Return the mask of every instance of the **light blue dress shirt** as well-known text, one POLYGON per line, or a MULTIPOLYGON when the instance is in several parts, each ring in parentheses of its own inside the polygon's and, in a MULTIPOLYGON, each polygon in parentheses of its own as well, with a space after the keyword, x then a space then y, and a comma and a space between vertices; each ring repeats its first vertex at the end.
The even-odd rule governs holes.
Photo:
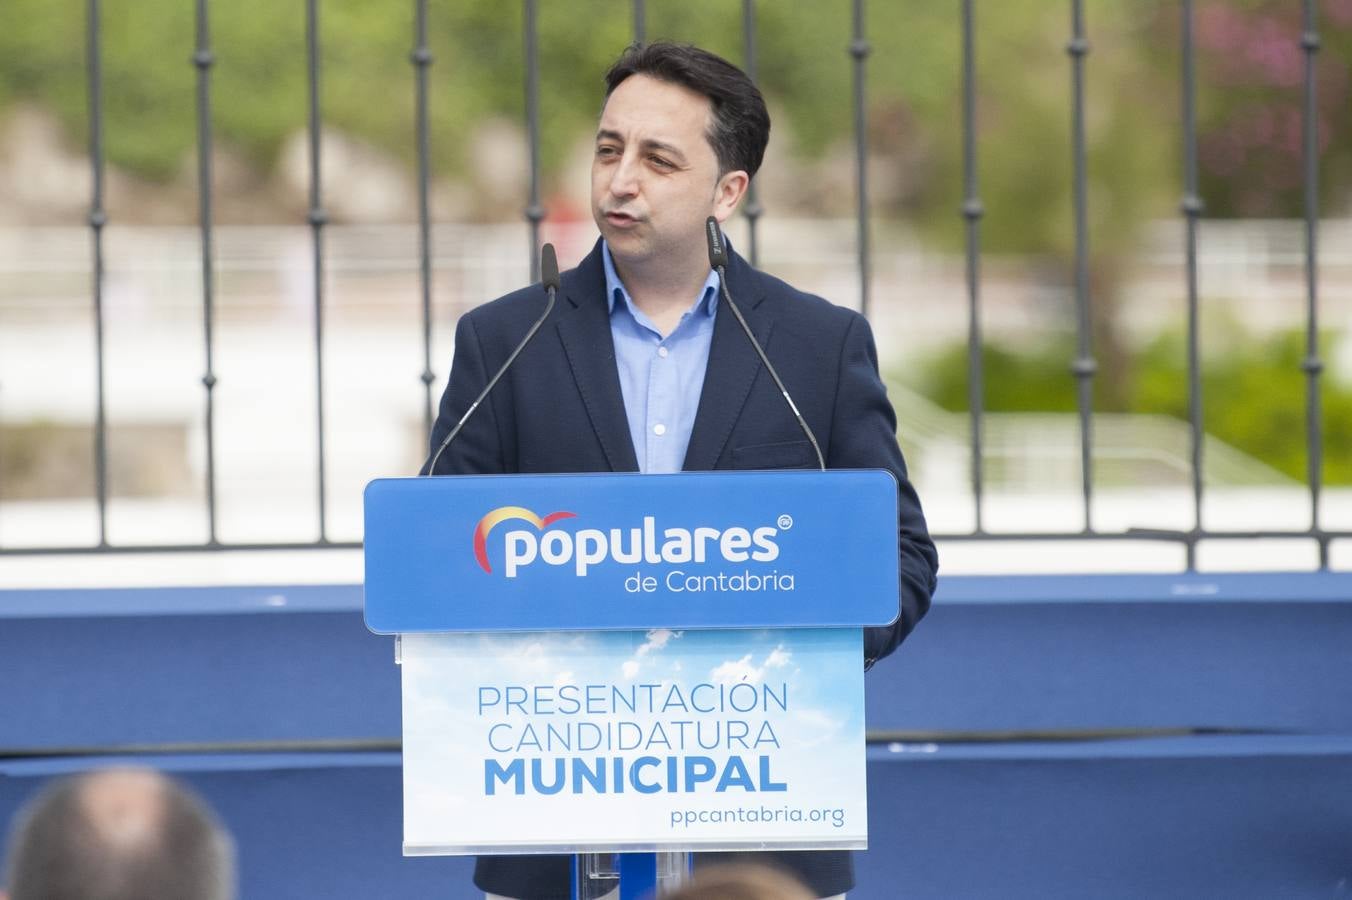
POLYGON ((719 294, 719 276, 712 268, 698 296, 669 335, 664 338, 646 315, 636 307, 616 271, 608 246, 603 244, 602 254, 617 367, 630 434, 641 473, 673 473, 681 470, 699 404, 709 354, 719 294))

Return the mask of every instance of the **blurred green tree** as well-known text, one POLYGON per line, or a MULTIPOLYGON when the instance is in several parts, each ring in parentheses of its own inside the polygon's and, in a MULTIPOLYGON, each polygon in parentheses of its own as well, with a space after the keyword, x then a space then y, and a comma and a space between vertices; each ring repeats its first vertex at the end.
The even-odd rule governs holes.
MULTIPOLYGON (((1208 345, 1215 349, 1204 358, 1202 377, 1204 430, 1294 479, 1306 480, 1307 459, 1305 407, 1306 377, 1299 365, 1304 356, 1304 333, 1288 332, 1265 338, 1254 337, 1233 321, 1218 319, 1208 322, 1208 345)), ((985 346, 987 383, 986 410, 992 412, 1072 412, 1075 408, 1074 392, 1065 379, 1050 377, 1071 346, 1064 340, 1051 340, 1039 346, 1016 349, 994 341, 985 346)), ((1187 420, 1186 371, 1183 333, 1173 331, 1151 339, 1136 358, 1139 373, 1125 409, 1129 412, 1166 415, 1187 420)), ((1323 467, 1327 484, 1352 485, 1352 456, 1344 449, 1352 444, 1352 388, 1325 378, 1321 388, 1323 467)), ((951 411, 967 410, 967 347, 954 346, 939 352, 917 372, 897 373, 935 403, 951 411)), ((1326 359, 1332 348, 1328 343, 1323 351, 1326 359)))

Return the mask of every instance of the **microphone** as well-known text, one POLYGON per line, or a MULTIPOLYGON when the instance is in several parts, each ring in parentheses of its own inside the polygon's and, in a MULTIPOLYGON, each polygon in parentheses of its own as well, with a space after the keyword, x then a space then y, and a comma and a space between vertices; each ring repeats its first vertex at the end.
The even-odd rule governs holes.
POLYGON ((718 221, 713 215, 706 219, 706 236, 708 244, 708 251, 711 268, 720 272, 720 278, 729 261, 727 254, 726 245, 718 221))
POLYGON ((544 311, 471 404, 439 446, 421 475, 431 476, 441 455, 457 436, 485 398, 536 334, 552 311, 561 283, 556 253, 552 244, 546 242, 541 249, 542 286, 547 294, 547 303, 544 311))
MULTIPOLYGON (((541 259, 542 287, 548 292, 557 292, 561 286, 559 269, 554 246, 550 243, 545 243, 541 249, 541 259)), ((553 293, 549 294, 552 301, 553 293)))
POLYGON ((706 219, 706 235, 711 268, 718 272, 722 295, 767 370, 815 452, 820 470, 826 471, 824 458, 816 437, 798 409, 783 383, 732 297, 727 286, 726 269, 729 259, 725 242, 716 218, 711 216, 706 219))

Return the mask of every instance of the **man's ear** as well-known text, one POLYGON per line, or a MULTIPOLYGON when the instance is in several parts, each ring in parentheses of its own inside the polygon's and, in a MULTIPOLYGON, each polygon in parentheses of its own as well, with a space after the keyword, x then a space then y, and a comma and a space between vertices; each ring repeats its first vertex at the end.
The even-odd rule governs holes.
POLYGON ((745 170, 735 170, 723 174, 716 185, 712 215, 721 223, 725 222, 735 211, 746 192, 749 184, 750 178, 745 170))

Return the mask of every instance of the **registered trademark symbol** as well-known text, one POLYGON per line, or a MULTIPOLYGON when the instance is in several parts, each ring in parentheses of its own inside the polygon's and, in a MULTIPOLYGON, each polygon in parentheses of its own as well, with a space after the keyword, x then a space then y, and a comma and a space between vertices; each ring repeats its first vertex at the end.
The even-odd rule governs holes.
POLYGON ((792 528, 793 524, 793 520, 791 516, 786 514, 779 516, 777 523, 780 530, 788 530, 792 528))

